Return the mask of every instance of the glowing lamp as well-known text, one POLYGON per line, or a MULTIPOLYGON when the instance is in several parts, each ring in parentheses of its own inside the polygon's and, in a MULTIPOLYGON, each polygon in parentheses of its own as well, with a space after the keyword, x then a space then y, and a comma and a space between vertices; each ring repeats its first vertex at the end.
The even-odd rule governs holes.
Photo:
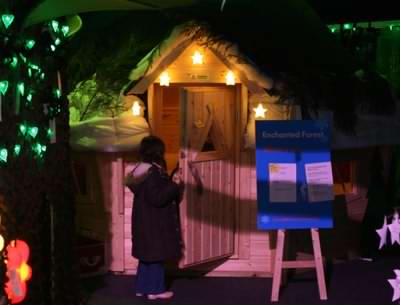
POLYGON ((134 101, 132 108, 132 112, 133 116, 140 116, 141 112, 141 107, 138 101, 134 101))
POLYGON ((29 247, 24 241, 20 240, 15 240, 10 243, 6 248, 7 252, 7 270, 6 274, 8 278, 8 281, 5 285, 5 291, 12 305, 24 301, 27 291, 26 281, 30 279, 32 275, 32 271, 31 267, 27 263, 29 256, 29 247))
POLYGON ((192 61, 194 65, 200 65, 204 63, 203 60, 203 55, 198 51, 196 51, 192 57, 192 61))
POLYGON ((2 235, 0 235, 0 252, 3 250, 4 246, 4 239, 2 235))
POLYGON ((263 106, 260 102, 257 107, 258 108, 253 108, 253 109, 255 113, 255 118, 265 118, 265 112, 267 112, 267 109, 263 107, 263 106))
POLYGON ((228 73, 226 75, 226 85, 235 85, 235 76, 233 72, 232 71, 228 71, 228 73))
POLYGON ((168 73, 167 72, 163 72, 160 76, 160 86, 169 86, 170 81, 170 77, 168 73))

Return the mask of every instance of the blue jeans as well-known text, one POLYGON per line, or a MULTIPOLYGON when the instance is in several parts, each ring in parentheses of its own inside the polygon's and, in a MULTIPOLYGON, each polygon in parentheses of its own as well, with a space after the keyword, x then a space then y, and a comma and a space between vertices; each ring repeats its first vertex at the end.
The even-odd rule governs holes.
POLYGON ((136 280, 136 293, 147 294, 157 294, 165 292, 165 269, 164 262, 148 262, 140 261, 137 269, 136 280))

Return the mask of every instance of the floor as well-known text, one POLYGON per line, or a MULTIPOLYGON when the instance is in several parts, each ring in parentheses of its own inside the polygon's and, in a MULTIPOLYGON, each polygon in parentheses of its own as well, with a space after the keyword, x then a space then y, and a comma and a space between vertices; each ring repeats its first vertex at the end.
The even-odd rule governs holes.
POLYGON ((381 305, 398 304, 391 301, 394 292, 387 279, 394 278, 393 269, 400 269, 400 256, 391 255, 378 258, 372 262, 356 260, 328 265, 326 271, 328 294, 328 301, 320 301, 315 274, 313 271, 304 272, 293 276, 286 287, 281 288, 279 303, 271 303, 270 299, 272 283, 272 278, 243 278, 221 277, 176 278, 172 280, 170 289, 175 292, 175 296, 167 301, 151 301, 134 296, 134 275, 105 275, 84 279, 82 285, 83 293, 88 305, 129 305, 156 304, 191 305, 264 305, 268 304, 291 305, 299 304, 314 305, 318 304, 331 305, 381 305))

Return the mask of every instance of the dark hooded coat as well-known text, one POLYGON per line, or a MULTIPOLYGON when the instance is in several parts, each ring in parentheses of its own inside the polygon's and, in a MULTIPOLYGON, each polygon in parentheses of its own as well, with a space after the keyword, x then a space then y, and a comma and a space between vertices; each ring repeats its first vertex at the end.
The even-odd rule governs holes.
POLYGON ((181 254, 182 245, 179 219, 178 214, 178 206, 180 194, 180 188, 176 183, 172 182, 170 178, 164 170, 156 164, 140 163, 126 179, 125 183, 134 194, 131 225, 132 239, 132 256, 140 260, 148 262, 161 261, 180 258, 181 254))

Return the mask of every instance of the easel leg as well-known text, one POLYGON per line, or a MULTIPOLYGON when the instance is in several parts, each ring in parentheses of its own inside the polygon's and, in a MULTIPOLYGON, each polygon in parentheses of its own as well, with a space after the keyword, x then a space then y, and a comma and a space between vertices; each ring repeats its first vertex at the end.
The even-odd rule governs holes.
POLYGON ((274 302, 278 301, 279 297, 279 293, 281 281, 282 269, 282 263, 284 246, 285 234, 285 230, 279 229, 277 233, 278 234, 277 239, 277 243, 274 268, 273 279, 272 290, 271 301, 274 302))
POLYGON ((319 233, 318 229, 311 229, 312 241, 314 253, 314 257, 316 269, 318 285, 319 289, 320 299, 323 300, 327 300, 327 293, 325 279, 323 263, 321 252, 321 248, 320 244, 319 233))

